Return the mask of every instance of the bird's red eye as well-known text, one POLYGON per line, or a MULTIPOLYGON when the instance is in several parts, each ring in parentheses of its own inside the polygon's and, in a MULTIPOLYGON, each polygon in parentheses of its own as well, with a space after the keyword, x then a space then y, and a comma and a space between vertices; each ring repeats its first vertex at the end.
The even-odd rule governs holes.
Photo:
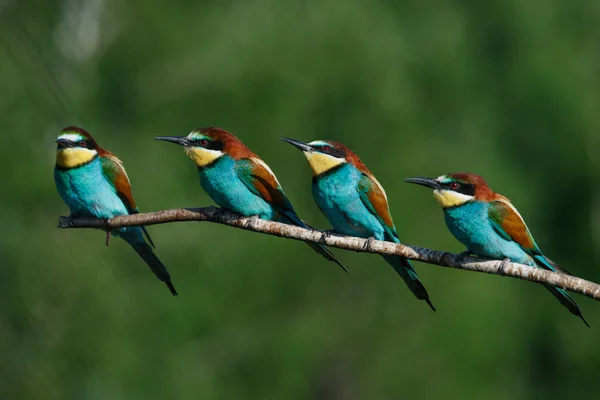
POLYGON ((201 139, 199 142, 200 146, 205 147, 207 146, 209 142, 208 141, 207 139, 201 139))
POLYGON ((456 182, 452 182, 451 184, 450 182, 449 188, 453 190, 454 190, 458 189, 460 185, 456 182))
POLYGON ((86 145, 86 144, 85 140, 81 140, 78 142, 78 146, 83 147, 87 146, 86 145))
POLYGON ((324 152, 328 153, 332 151, 333 150, 331 146, 325 146, 322 148, 323 152, 324 152))

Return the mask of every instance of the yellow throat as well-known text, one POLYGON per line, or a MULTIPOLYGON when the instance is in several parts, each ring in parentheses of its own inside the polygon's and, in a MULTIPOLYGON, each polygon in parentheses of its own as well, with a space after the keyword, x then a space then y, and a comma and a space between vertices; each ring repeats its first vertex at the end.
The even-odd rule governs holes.
POLYGON ((59 167, 67 169, 74 168, 80 166, 89 162, 97 156, 97 152, 98 151, 84 148, 65 148, 63 149, 58 149, 56 155, 56 163, 59 167))
POLYGON ((211 163, 223 155, 224 153, 220 151, 207 149, 200 147, 185 147, 185 153, 196 163, 198 167, 203 167, 211 163))
POLYGON ((473 200, 473 196, 471 196, 456 192, 448 190, 438 190, 433 190, 434 199, 440 204, 442 208, 449 208, 459 206, 469 201, 473 200))
POLYGON ((318 176, 323 173, 328 171, 333 168, 341 164, 347 162, 343 159, 334 157, 326 154, 315 152, 306 152, 304 153, 313 172, 314 176, 318 176))

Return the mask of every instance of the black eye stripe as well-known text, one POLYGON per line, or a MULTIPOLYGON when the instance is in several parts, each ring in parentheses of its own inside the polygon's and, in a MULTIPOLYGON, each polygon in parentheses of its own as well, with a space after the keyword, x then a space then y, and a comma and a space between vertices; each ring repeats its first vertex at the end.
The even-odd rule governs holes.
POLYGON ((72 142, 71 141, 71 146, 75 147, 84 148, 89 148, 90 146, 90 144, 88 140, 82 139, 72 142))
POLYGON ((450 182, 446 183, 443 183, 442 186, 445 189, 470 196, 474 196, 475 194, 475 185, 467 183, 461 182, 450 182), (453 187, 453 184, 458 184, 458 187, 453 187))
POLYGON ((317 145, 319 146, 314 146, 315 150, 316 150, 324 154, 327 154, 337 158, 345 158, 346 154, 343 150, 337 149, 329 145, 317 145))
POLYGON ((57 139, 58 143, 57 147, 62 149, 69 148, 77 148, 94 149, 95 147, 93 140, 84 138, 77 140, 71 140, 60 137, 57 139))
POLYGON ((220 141, 210 140, 206 138, 196 138, 198 139, 194 139, 190 140, 190 142, 193 146, 205 148, 210 150, 214 150, 221 151, 224 149, 224 143, 220 141))

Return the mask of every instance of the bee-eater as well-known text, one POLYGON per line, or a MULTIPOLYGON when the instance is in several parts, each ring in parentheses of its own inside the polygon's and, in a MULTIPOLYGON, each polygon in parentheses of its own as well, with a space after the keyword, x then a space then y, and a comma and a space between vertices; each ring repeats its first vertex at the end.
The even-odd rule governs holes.
MULTIPOLYGON (((198 169, 201 186, 207 193, 219 206, 245 216, 256 216, 266 220, 271 220, 308 228, 306 224, 299 218, 273 172, 266 163, 255 154, 238 138, 232 134, 218 127, 208 127, 195 130, 186 136, 175 136, 159 137, 155 139, 175 143, 183 146, 187 155, 194 161, 198 169)), ((334 262, 347 272, 347 270, 325 246, 317 243, 307 242, 314 250, 330 261, 334 262)))
MULTIPOLYGON (((59 194, 70 210, 72 217, 92 217, 106 219, 121 215, 137 214, 138 210, 133 197, 130 182, 122 162, 112 153, 100 147, 90 134, 82 128, 71 126, 62 130, 56 141, 57 145, 56 162, 54 173, 55 183, 59 194)), ((173 295, 178 294, 173 285, 169 274, 166 268, 153 252, 154 244, 144 227, 129 227, 115 229, 107 233, 107 246, 110 234, 122 238, 139 254, 159 280, 164 281, 173 295)))
MULTIPOLYGON (((467 248, 467 253, 476 255, 480 257, 514 262, 570 275, 565 270, 543 255, 520 214, 509 199, 491 190, 482 176, 469 173, 454 173, 434 178, 406 178, 406 182, 422 185, 433 189, 434 198, 443 209, 446 224, 451 233, 467 248)), ((581 318, 585 324, 589 326, 576 302, 562 288, 544 285, 572 314, 581 318)))
MULTIPOLYGON (((300 149, 304 153, 313 172, 312 194, 318 206, 336 231, 341 234, 365 238, 372 238, 400 243, 399 238, 390 213, 386 194, 382 186, 355 153, 341 143, 321 140, 305 143, 294 139, 280 138, 300 149)), ((383 256, 402 278, 408 287, 417 298, 425 301, 435 311, 426 290, 409 260, 396 256, 383 256)))

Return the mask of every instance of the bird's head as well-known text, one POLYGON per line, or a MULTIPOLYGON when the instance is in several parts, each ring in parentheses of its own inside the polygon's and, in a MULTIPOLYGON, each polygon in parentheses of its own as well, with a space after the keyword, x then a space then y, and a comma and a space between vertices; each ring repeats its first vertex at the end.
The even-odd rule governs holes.
POLYGON ((56 164, 59 168, 66 169, 75 168, 88 163, 97 157, 101 150, 91 135, 83 129, 75 126, 70 126, 61 131, 56 141, 57 145, 56 164))
POLYGON ((448 208, 457 207, 474 200, 481 201, 489 201, 493 198, 494 194, 487 184, 483 177, 474 174, 466 173, 454 173, 443 175, 437 178, 409 178, 405 179, 406 182, 413 183, 432 188, 435 200, 440 204, 442 208, 448 208))
POLYGON ((307 143, 302 142, 298 140, 287 138, 280 139, 291 144, 301 150, 306 157, 315 177, 317 177, 342 165, 348 163, 352 164, 362 171, 367 169, 356 154, 341 143, 329 140, 318 140, 307 143))
POLYGON ((235 159, 246 157, 253 154, 237 137, 221 128, 215 127, 208 127, 194 130, 186 136, 167 136, 154 138, 157 140, 168 141, 183 146, 185 152, 196 164, 200 168, 207 167, 225 155, 228 155, 235 159))

